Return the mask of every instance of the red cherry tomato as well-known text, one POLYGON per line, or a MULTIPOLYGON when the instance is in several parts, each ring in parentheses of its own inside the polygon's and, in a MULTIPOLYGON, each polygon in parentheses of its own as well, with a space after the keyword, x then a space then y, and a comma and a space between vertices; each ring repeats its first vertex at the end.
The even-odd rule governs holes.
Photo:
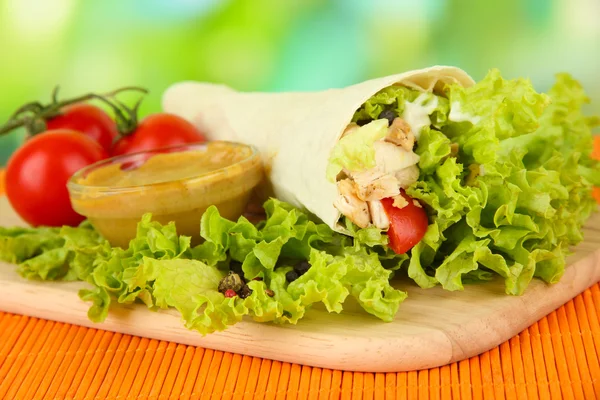
POLYGON ((82 133, 99 143, 109 153, 118 132, 117 126, 115 122, 105 111, 98 107, 90 104, 80 103, 65 108, 61 110, 61 114, 47 121, 47 130, 64 129, 71 129, 82 133))
POLYGON ((408 196, 402 190, 401 195, 407 200, 408 204, 402 208, 393 207, 393 199, 387 198, 381 200, 382 204, 390 222, 390 226, 388 231, 389 245, 392 250, 398 254, 404 254, 421 241, 427 231, 428 221, 427 215, 424 209, 414 204, 413 199, 408 196))
POLYGON ((73 210, 66 185, 69 178, 78 170, 88 165, 108 157, 107 153, 98 143, 76 131, 63 129, 44 132, 34 136, 25 142, 9 159, 6 170, 6 194, 14 210, 28 223, 33 226, 58 226, 67 225, 74 226, 82 222, 85 218, 73 210))
POLYGON ((186 120, 176 115, 164 113, 160 113, 147 116, 141 121, 134 132, 128 135, 123 137, 116 142, 112 150, 113 156, 133 153, 167 147, 202 142, 206 140, 205 136, 192 124, 186 120))

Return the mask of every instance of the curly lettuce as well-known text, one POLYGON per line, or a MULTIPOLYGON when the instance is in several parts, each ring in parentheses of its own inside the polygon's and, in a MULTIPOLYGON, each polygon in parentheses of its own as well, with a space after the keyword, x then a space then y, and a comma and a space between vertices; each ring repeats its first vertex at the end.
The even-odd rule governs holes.
POLYGON ((357 128, 341 138, 333 149, 330 156, 327 168, 326 176, 329 181, 335 182, 337 175, 344 169, 357 172, 368 170, 376 165, 375 155, 374 142, 384 138, 387 133, 388 123, 388 119, 377 119, 363 126, 357 128))
POLYGON ((494 69, 479 83, 466 89, 457 85, 450 86, 446 93, 452 107, 458 106, 462 112, 476 116, 476 123, 450 120, 439 131, 431 129, 418 144, 417 154, 421 155, 421 174, 418 182, 407 190, 408 194, 426 204, 430 212, 431 223, 427 236, 412 250, 408 273, 421 287, 429 287, 440 284, 447 290, 463 290, 463 278, 470 281, 477 273, 477 279, 491 279, 493 272, 504 279, 507 293, 517 295, 523 293, 532 278, 537 277, 549 283, 556 283, 563 274, 569 249, 583 240, 581 227, 597 206, 591 195, 592 187, 600 178, 599 163, 591 159, 592 138, 591 129, 599 120, 585 117, 580 106, 589 101, 578 82, 565 74, 558 75, 558 80, 547 94, 537 94, 529 81, 521 80, 506 81, 494 69), (451 142, 459 144, 458 157, 449 157, 451 142))
POLYGON ((6 261, 19 264, 18 271, 24 278, 47 280, 79 280, 87 282, 90 287, 79 291, 80 298, 91 303, 87 317, 98 323, 106 319, 111 303, 129 304, 135 302, 145 303, 151 310, 171 308, 178 310, 186 327, 204 334, 225 329, 247 317, 260 322, 297 323, 314 303, 322 303, 329 312, 341 313, 345 301, 352 296, 369 313, 385 321, 392 320, 407 294, 392 287, 390 281, 392 271, 384 268, 376 252, 350 242, 348 237, 335 233, 326 225, 316 220, 310 215, 283 202, 272 199, 265 203, 266 219, 256 226, 243 217, 234 222, 221 217, 216 207, 212 206, 204 213, 199 225, 202 244, 192 247, 188 236, 178 236, 174 222, 163 226, 146 213, 138 225, 136 237, 131 240, 127 249, 114 248, 87 224, 77 227, 31 229, 13 228, 0 230, 0 254, 6 261), (252 293, 247 297, 226 297, 218 289, 219 283, 229 271, 234 271, 234 263, 240 263, 243 275, 252 293), (285 276, 301 261, 309 261, 311 266, 307 273, 290 283, 285 276))

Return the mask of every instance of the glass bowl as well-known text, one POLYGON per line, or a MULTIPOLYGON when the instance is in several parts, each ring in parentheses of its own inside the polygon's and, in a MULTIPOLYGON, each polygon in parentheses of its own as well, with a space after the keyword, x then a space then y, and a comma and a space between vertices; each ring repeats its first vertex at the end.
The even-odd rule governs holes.
POLYGON ((164 224, 175 221, 178 234, 191 236, 194 243, 200 242, 200 218, 209 206, 215 205, 223 217, 236 220, 245 210, 254 189, 264 178, 263 168, 259 153, 254 147, 243 144, 220 141, 202 143, 177 146, 115 157, 101 161, 79 170, 72 176, 67 185, 72 205, 75 211, 88 218, 91 224, 114 246, 126 247, 136 234, 137 225, 145 213, 152 213, 152 219, 164 224))

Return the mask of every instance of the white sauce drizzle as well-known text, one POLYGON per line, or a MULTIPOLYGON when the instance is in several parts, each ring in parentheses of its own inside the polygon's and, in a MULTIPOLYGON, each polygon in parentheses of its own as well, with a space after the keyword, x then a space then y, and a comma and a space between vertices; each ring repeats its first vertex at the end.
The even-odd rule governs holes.
POLYGON ((461 106, 459 102, 452 102, 451 105, 450 112, 448 116, 448 120, 455 122, 463 122, 467 121, 473 123, 471 124, 476 125, 481 119, 480 117, 471 115, 471 114, 461 112, 461 106))
POLYGON ((414 102, 410 102, 406 101, 404 111, 401 117, 403 119, 409 124, 416 139, 419 140, 422 128, 431 125, 431 121, 429 116, 438 106, 438 98, 429 94, 431 93, 421 93, 415 100, 414 102), (423 105, 428 99, 432 99, 427 105, 423 105))

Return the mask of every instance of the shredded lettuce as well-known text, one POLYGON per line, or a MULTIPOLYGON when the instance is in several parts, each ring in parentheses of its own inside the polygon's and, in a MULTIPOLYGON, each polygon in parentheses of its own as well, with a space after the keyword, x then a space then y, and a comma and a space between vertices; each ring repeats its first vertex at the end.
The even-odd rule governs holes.
MULTIPOLYGON (((354 172, 364 171, 375 166, 375 151, 373 143, 378 140, 382 139, 386 136, 388 124, 383 117, 384 113, 405 119, 419 140, 427 140, 426 135, 431 133, 431 127, 439 128, 447 124, 450 109, 448 99, 435 93, 425 92, 402 86, 392 86, 383 89, 374 95, 355 112, 352 121, 363 126, 343 137, 333 148, 328 164, 327 175, 328 180, 334 182, 339 172, 345 169, 354 172)), ((420 163, 420 168, 427 164, 436 165, 438 160, 429 152, 425 152, 419 156, 426 156, 420 163)), ((449 155, 450 149, 447 145, 446 147, 437 151, 447 151, 444 155, 449 155)))
POLYGON ((423 92, 415 89, 404 86, 391 86, 381 90, 364 103, 354 114, 352 121, 359 124, 364 124, 380 118, 380 114, 385 111, 391 111, 397 116, 402 116, 406 110, 406 103, 415 103, 419 96, 427 96, 424 100, 425 105, 435 101, 437 105, 430 115, 433 123, 436 126, 443 124, 447 119, 449 108, 449 103, 447 99, 434 93, 423 92))
POLYGON ((335 182, 337 175, 344 169, 355 172, 361 172, 376 166, 374 145, 373 143, 378 140, 383 139, 386 135, 389 122, 385 119, 378 119, 356 129, 340 139, 332 151, 329 160, 326 173, 328 181, 335 182))

